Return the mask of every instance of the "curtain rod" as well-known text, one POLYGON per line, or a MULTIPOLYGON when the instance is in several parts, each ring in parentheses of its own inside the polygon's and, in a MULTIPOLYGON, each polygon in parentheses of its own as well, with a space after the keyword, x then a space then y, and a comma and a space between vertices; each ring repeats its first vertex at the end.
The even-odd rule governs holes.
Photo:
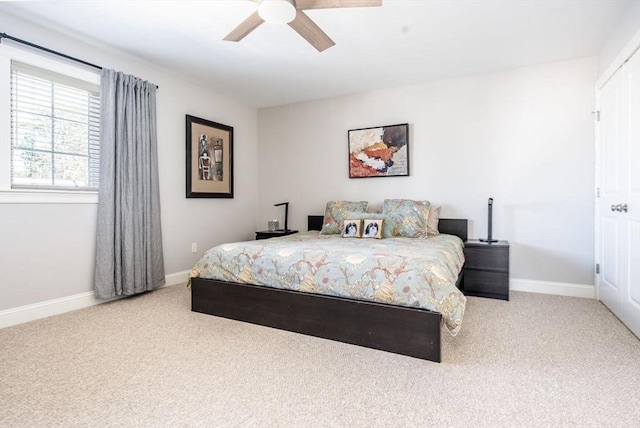
POLYGON ((49 49, 44 47, 9 35, 5 33, 0 33, 0 39, 5 38, 40 50, 63 57, 70 60, 81 63, 88 66, 98 69, 102 70, 104 67, 99 66, 71 56, 49 49))
MULTIPOLYGON (((0 43, 3 38, 11 40, 15 42, 23 44, 33 48, 41 50, 73 61, 95 68, 101 70, 103 69, 103 67, 62 53, 58 52, 36 44, 11 36, 5 33, 0 33, 0 43)), ((159 88, 157 84, 155 88, 159 88)))

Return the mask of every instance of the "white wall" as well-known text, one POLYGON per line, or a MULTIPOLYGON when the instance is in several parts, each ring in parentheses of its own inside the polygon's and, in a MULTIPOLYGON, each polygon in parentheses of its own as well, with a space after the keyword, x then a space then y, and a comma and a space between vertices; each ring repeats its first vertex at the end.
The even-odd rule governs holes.
MULTIPOLYGON (((90 45, 0 11, 1 32, 110 68, 136 75, 159 85, 157 98, 158 145, 165 270, 169 274, 190 270, 201 254, 191 254, 191 242, 198 242, 200 253, 213 245, 232 240, 251 239, 256 228, 257 166, 257 110, 216 94, 213 90, 200 87, 136 59, 98 45, 90 45), (233 126, 235 131, 234 151, 235 163, 234 199, 185 199, 185 118, 187 114, 233 126)), ((96 213, 96 204, 27 204, 1 203, 0 208, 0 311, 93 291, 93 278, 96 213)))
MULTIPOLYGON (((282 218, 282 210, 271 205, 290 200, 290 226, 305 230, 307 214, 322 214, 325 202, 332 199, 367 199, 377 209, 386 197, 426 198, 444 205, 443 216, 470 218, 470 237, 486 235, 486 198, 495 197, 494 236, 511 241, 511 277, 517 278, 580 284, 593 284, 593 216, 594 144, 592 115, 595 76, 620 49, 634 23, 637 4, 597 57, 573 60, 273 108, 257 111, 125 54, 35 25, 0 10, 1 31, 98 64, 136 75, 158 84, 158 134, 165 264, 167 275, 190 269, 200 255, 190 253, 191 242, 198 242, 200 251, 222 242, 252 238, 256 228, 266 228, 267 219, 282 218), (185 199, 184 156, 185 113, 235 126, 235 199, 185 199), (350 129, 406 122, 410 123, 411 177, 348 180, 346 130, 350 129)), ((96 206, 92 204, 4 204, 0 204, 0 311, 92 291, 96 206)))
POLYGON ((511 278, 593 285, 593 240, 594 136, 592 116, 597 59, 590 57, 367 93, 258 110, 259 147, 259 190, 258 225, 264 229, 269 218, 282 218, 281 210, 271 205, 290 200, 290 227, 305 230, 307 214, 322 214, 327 200, 369 200, 373 208, 380 208, 384 198, 428 199, 443 206, 442 217, 470 219, 470 238, 486 237, 486 200, 494 197, 494 236, 511 242, 511 278), (348 179, 348 129, 403 123, 410 125, 410 177, 348 179))

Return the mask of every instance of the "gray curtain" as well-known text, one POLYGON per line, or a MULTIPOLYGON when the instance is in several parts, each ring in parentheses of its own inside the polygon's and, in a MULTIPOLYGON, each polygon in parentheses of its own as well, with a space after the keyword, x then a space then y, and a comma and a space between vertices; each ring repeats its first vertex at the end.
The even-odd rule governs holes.
POLYGON ((165 279, 161 231, 157 147, 155 85, 132 76, 104 68, 101 77, 101 110, 100 169, 95 276, 95 293, 100 298, 107 298, 119 295, 131 295, 151 290, 163 284, 165 279))

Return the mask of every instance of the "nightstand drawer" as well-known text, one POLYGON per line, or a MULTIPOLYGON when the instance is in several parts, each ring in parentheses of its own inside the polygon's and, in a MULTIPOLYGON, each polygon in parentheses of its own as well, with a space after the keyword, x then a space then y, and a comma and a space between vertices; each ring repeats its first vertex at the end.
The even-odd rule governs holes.
POLYGON ((468 246, 464 248, 465 260, 465 267, 472 269, 480 269, 498 272, 508 273, 509 267, 509 247, 491 247, 487 246, 479 247, 472 247, 468 246))
POLYGON ((508 273, 504 273, 484 271, 469 269, 465 265, 464 276, 464 294, 469 295, 476 296, 497 298, 505 300, 509 299, 509 280, 508 273))

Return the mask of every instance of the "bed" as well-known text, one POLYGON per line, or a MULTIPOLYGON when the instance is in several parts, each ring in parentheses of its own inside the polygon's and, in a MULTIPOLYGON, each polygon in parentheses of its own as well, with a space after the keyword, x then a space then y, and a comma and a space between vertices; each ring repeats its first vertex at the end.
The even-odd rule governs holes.
MULTIPOLYGON (((271 288, 266 286, 202 278, 192 274, 190 281, 192 297, 192 311, 261 325, 391 352, 437 362, 441 362, 441 332, 444 318, 441 313, 416 307, 400 306, 384 303, 360 300, 332 295, 326 295, 286 289, 271 288)), ((467 219, 440 219, 439 227, 440 233, 457 236, 464 242, 467 238, 467 219)), ((323 216, 308 216, 308 231, 319 230, 322 226, 323 216)), ((462 281, 462 268, 454 285, 459 286, 462 281)))

